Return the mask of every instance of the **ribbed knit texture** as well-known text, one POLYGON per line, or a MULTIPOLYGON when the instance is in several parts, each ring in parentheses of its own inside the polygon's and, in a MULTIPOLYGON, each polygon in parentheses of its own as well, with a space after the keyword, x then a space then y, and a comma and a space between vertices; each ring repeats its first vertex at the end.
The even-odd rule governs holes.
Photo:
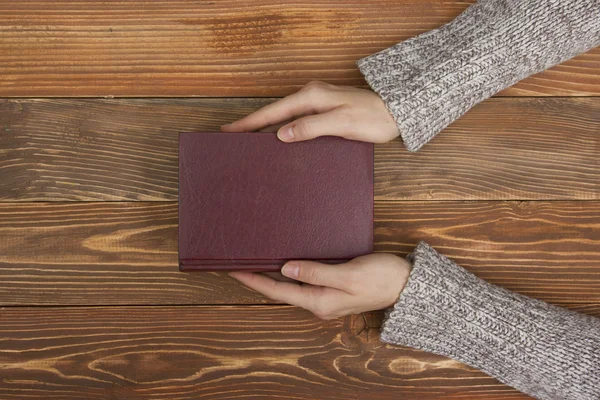
MULTIPOLYGON (((409 280, 394 308, 388 311, 382 330, 382 340, 450 357, 479 369, 505 383, 539 399, 566 400, 600 400, 600 320, 519 295, 485 282, 439 254, 422 242, 412 255, 413 267, 409 280)), ((479 0, 451 23, 359 61, 358 66, 369 84, 382 98, 396 121, 405 145, 409 151, 415 151, 476 104, 522 79, 571 58, 600 44, 600 0, 479 0)))
POLYGON ((415 152, 439 132, 475 105, 503 89, 526 77, 569 59, 600 44, 600 0, 480 0, 449 24, 406 41, 359 61, 358 65, 372 89, 380 95, 395 119, 406 148, 415 152))
POLYGON ((577 313, 517 294, 485 282, 438 253, 425 243, 420 243, 412 255, 413 267, 408 282, 394 308, 388 311, 382 329, 382 340, 389 343, 407 346, 449 357, 474 367, 523 392, 540 399, 565 400, 600 400, 600 319, 577 313))

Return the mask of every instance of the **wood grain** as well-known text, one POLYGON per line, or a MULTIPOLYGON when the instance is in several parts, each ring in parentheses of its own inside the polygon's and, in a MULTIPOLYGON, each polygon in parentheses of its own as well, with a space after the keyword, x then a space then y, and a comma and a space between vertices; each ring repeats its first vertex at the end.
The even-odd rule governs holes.
MULTIPOLYGON (((55 305, 196 304, 260 304, 268 301, 222 273, 179 273, 177 267, 177 202, 78 203, 0 203, 0 305, 55 305)), ((600 202, 377 202, 375 209, 375 250, 405 256, 422 239, 437 249, 487 281, 558 305, 588 307, 596 314, 600 303, 600 202)))
POLYGON ((290 307, 175 307, 14 308, 0 310, 0 394, 2 398, 135 399, 159 398, 178 399, 361 399, 388 400, 392 398, 415 399, 453 398, 458 399, 524 399, 528 397, 467 366, 445 358, 380 342, 378 332, 381 315, 359 315, 331 321, 320 321, 304 310, 290 307))
MULTIPOLYGON (((446 358, 379 342, 381 311, 322 322, 302 309, 276 304, 220 273, 183 274, 177 270, 177 134, 181 131, 210 131, 294 91, 311 80, 367 87, 354 62, 359 59, 450 21, 475 0, 275 1, 82 1, 0 0, 0 98, 0 162, 0 399, 322 399, 457 399, 516 400, 528 397, 467 366, 446 358), (40 97, 87 97, 106 99, 44 99, 40 97), (160 99, 111 99, 115 97, 164 97, 160 99), (177 97, 256 97, 252 98, 172 98, 177 97)), ((488 282, 586 314, 600 316, 600 97, 600 54, 600 47, 519 83, 473 109, 415 155, 407 153, 398 140, 375 148, 375 250, 404 256, 422 239, 488 282)))
POLYGON ((404 254, 410 252, 418 241, 423 240, 484 280, 523 294, 557 304, 564 302, 600 303, 600 202, 480 202, 378 202, 375 207, 376 221, 375 225, 376 251, 404 254))
POLYGON ((564 199, 600 200, 600 102, 595 99, 554 99, 498 99, 479 104, 441 133, 417 153, 407 153, 399 140, 375 147, 376 199, 383 200, 558 200, 564 199))
MULTIPOLYGON (((183 131, 216 131, 221 124, 237 119, 268 103, 274 99, 163 99, 93 100, 49 99, 9 100, 0 100, 0 201, 14 201, 177 200, 178 172, 178 132, 183 131)), ((407 153, 399 140, 375 147, 375 199, 380 200, 530 200, 600 199, 600 98, 568 98, 518 99, 491 99, 478 105, 417 153, 407 153)))
POLYGON ((110 202, 96 203, 77 202, 65 204, 26 203, 16 207, 0 206, 0 298, 7 299, 0 304, 173 304, 214 304, 261 303, 265 301, 259 295, 237 283, 225 274, 212 273, 194 274, 179 273, 177 265, 177 240, 178 212, 176 203, 114 203, 110 202))
MULTIPOLYGON (((295 91, 310 80, 318 79, 337 84, 364 86, 364 81, 354 64, 358 59, 449 22, 474 1, 411 0, 401 1, 379 0, 365 1, 306 0, 299 2, 285 2, 273 0, 255 0, 251 2, 227 1, 69 1, 1 0, 0 8, 0 97, 35 96, 281 96, 295 91)), ((513 96, 537 96, 550 95, 571 96, 600 94, 600 49, 595 49, 563 64, 521 82, 501 94, 513 96)))

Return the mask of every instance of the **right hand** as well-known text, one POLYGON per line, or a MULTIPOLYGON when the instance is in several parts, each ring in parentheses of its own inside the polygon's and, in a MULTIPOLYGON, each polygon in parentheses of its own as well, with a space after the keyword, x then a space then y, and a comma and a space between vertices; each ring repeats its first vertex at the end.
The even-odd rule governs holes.
POLYGON ((285 142, 294 142, 308 140, 321 136, 339 136, 348 139, 376 143, 383 143, 393 139, 399 135, 397 125, 380 97, 374 91, 345 86, 337 86, 321 82, 310 82, 299 91, 264 107, 242 119, 221 127, 224 132, 250 132, 259 130, 278 133, 279 139, 285 142))

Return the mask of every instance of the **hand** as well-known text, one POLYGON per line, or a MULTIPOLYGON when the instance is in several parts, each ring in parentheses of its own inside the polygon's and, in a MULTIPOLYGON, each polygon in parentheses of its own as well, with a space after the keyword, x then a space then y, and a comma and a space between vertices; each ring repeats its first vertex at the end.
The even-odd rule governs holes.
POLYGON ((377 94, 369 90, 343 86, 337 86, 320 82, 312 82, 303 87, 300 91, 264 107, 242 119, 221 127, 224 132, 248 132, 260 130, 270 132, 277 132, 279 139, 285 142, 294 142, 308 140, 321 136, 338 136, 353 140, 377 143, 382 143, 393 139, 400 134, 394 120, 381 99, 377 94))
POLYGON ((329 265, 306 261, 289 261, 282 269, 283 275, 296 281, 279 281, 258 273, 242 272, 232 272, 230 275, 249 287, 272 299, 302 307, 312 312, 321 319, 331 319, 353 314, 390 307, 396 302, 407 281, 412 266, 408 261, 390 254, 375 253, 370 255, 359 257, 345 264, 329 265), (309 285, 295 283, 301 282, 309 285))

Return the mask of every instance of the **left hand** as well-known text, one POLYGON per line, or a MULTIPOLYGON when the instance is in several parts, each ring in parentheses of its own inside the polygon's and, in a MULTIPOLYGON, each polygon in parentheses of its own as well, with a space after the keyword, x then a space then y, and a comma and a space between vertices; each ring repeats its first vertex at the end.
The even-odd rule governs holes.
POLYGON ((391 140, 399 135, 398 127, 383 101, 377 94, 369 90, 345 86, 338 86, 316 81, 309 83, 297 92, 264 107, 238 121, 222 126, 221 130, 225 132, 250 132, 258 130, 266 132, 276 132, 279 139, 285 142, 295 142, 309 140, 322 136, 337 136, 353 140, 377 143, 383 143, 391 140))
POLYGON ((312 312, 321 319, 331 319, 353 314, 390 307, 396 302, 409 277, 411 265, 408 261, 390 254, 376 253, 359 257, 345 264, 330 265, 307 261, 289 261, 282 269, 283 275, 300 283, 278 281, 262 274, 246 272, 232 272, 230 275, 249 287, 272 299, 284 302, 304 308, 312 312))

